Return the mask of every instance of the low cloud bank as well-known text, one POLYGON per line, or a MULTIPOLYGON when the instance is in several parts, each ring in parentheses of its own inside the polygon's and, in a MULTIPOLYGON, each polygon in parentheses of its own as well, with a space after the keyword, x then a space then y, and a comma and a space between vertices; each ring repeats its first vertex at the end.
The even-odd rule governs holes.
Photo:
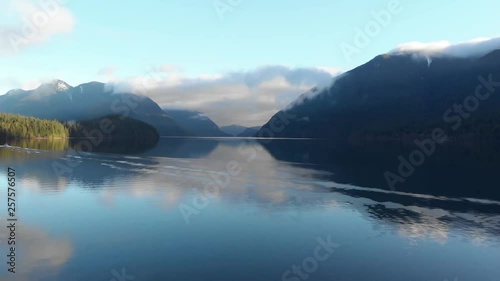
POLYGON ((182 73, 154 71, 145 76, 131 79, 126 82, 115 81, 110 83, 116 93, 130 91, 148 96, 154 100, 163 107, 196 110, 204 113, 220 125, 240 124, 247 126, 257 126, 263 124, 278 111, 282 109, 303 94, 318 85, 325 85, 331 82, 332 77, 340 73, 339 69, 323 67, 307 68, 294 68, 283 66, 267 66, 249 71, 239 71, 216 75, 205 75, 193 78, 183 76, 182 73))
POLYGON ((425 43, 419 42, 412 42, 404 43, 398 46, 389 53, 394 54, 418 54, 430 57, 446 57, 475 58, 483 56, 495 50, 500 49, 500 37, 494 38, 479 38, 457 44, 453 44, 448 41, 442 41, 425 43))

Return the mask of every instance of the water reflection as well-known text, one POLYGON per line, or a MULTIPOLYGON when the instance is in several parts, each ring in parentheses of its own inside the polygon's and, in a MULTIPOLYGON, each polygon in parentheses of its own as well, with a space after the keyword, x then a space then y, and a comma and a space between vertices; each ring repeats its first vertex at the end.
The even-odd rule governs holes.
POLYGON ((200 139, 192 138, 188 139, 174 138, 162 138, 159 145, 156 146, 152 149, 144 154, 146 156, 157 156, 161 157, 182 158, 203 158, 208 156, 212 151, 216 149, 219 144, 219 141, 215 139, 200 139))
MULTIPOLYGON (((20 187, 27 193, 32 204, 24 207, 32 218, 53 228, 60 228, 62 223, 32 214, 39 204, 44 204, 44 212, 56 213, 64 207, 64 216, 75 220, 68 225, 78 246, 75 253, 62 249, 69 259, 57 281, 66 277, 110 279, 109 271, 128 265, 138 278, 163 278, 167 276, 184 276, 184 280, 202 280, 211 276, 220 280, 251 280, 246 270, 258 271, 258 279, 280 279, 282 271, 308 254, 308 239, 314 242, 315 235, 332 234, 347 245, 340 257, 331 261, 337 280, 352 278, 353 264, 364 265, 370 273, 356 280, 387 280, 386 271, 397 273, 398 279, 410 279, 416 275, 409 265, 388 269, 369 265, 366 256, 386 262, 405 260, 426 267, 439 256, 430 245, 439 244, 444 255, 458 253, 462 258, 451 265, 442 264, 439 270, 420 276, 426 280, 438 280, 445 272, 460 268, 463 279, 486 280, 499 272, 492 259, 482 260, 481 274, 477 273, 479 266, 468 262, 468 256, 500 257, 500 201, 488 184, 494 183, 495 157, 479 158, 473 155, 442 152, 429 159, 402 188, 394 192, 385 188, 383 172, 397 164, 397 156, 407 151, 390 149, 371 150, 341 149, 317 142, 275 141, 269 144, 238 140, 162 139, 156 147, 142 153, 127 155, 12 148, 0 148, 0 167, 17 166, 20 187), (200 190, 217 175, 225 172, 230 161, 237 162, 242 172, 221 181, 228 184, 211 198, 208 206, 193 217, 191 225, 186 226, 178 207, 183 204, 191 205, 200 190), (95 231, 79 224, 91 220, 98 226, 100 240, 96 241, 86 236, 95 231), (55 162, 73 167, 70 172, 58 176, 53 168, 55 162), (227 270, 228 258, 234 258, 233 271, 226 277, 216 274, 223 268, 227 270), (146 263, 134 257, 148 255, 167 263, 168 267, 156 262, 146 263), (376 257, 377 244, 392 249, 388 256, 376 257), (90 263, 94 271, 79 272, 78 265, 90 263), (110 259, 99 258, 92 262, 98 248, 110 259), (245 254, 236 254, 232 250, 243 249, 245 254), (51 197, 47 194, 61 194, 61 199, 51 197), (145 232, 148 236, 147 242, 142 238, 145 232), (420 253, 408 257, 407 252, 420 253), (244 245, 253 245, 251 252, 244 245), (128 229, 117 234, 117 229, 128 229), (417 246, 425 250, 416 251, 417 246)), ((325 267, 312 280, 329 280, 331 272, 325 267)), ((55 264, 62 264, 62 254, 55 264)))
POLYGON ((488 241, 488 243, 498 244, 500 231, 500 202, 494 202, 482 203, 464 199, 427 196, 423 197, 410 194, 391 194, 369 191, 371 190, 353 188, 349 186, 340 185, 331 189, 332 192, 343 198, 343 202, 349 202, 350 207, 376 222, 394 226, 400 235, 414 240, 428 238, 442 243, 446 242, 450 232, 460 233, 462 237, 476 243, 488 241))
MULTIPOLYGON (((16 269, 15 275, 9 273, 9 278, 5 280, 19 281, 24 280, 39 280, 47 278, 49 279, 56 275, 60 268, 70 259, 73 254, 73 247, 69 238, 64 236, 52 236, 47 231, 42 228, 18 222, 16 225, 16 269)), ((7 253, 9 248, 7 237, 9 237, 8 229, 3 226, 0 230, 0 249, 2 253, 7 253)), ((4 263, 0 267, 1 274, 7 275, 8 266, 4 263)), ((0 221, 6 221, 6 218, 1 218, 0 221)))
POLYGON ((60 151, 67 150, 70 146, 70 139, 10 139, 8 140, 4 139, 0 139, 0 143, 6 143, 14 147, 27 148, 35 150, 43 150, 60 151))
POLYGON ((74 138, 68 139, 10 139, 0 138, 0 143, 14 148, 11 149, 20 148, 33 150, 56 151, 62 151, 73 150, 98 153, 130 154, 135 154, 142 153, 151 149, 157 145, 157 140, 129 139, 115 139, 91 140, 74 138))
MULTIPOLYGON (((495 149, 483 150, 481 146, 444 146, 436 148, 436 152, 427 158, 421 166, 415 167, 415 172, 402 183, 398 183, 394 188, 398 191, 420 194, 427 194, 439 196, 480 198, 500 200, 500 189, 496 188, 498 183, 497 174, 497 168, 500 164, 500 150, 495 149)), ((332 172, 331 181, 351 184, 359 186, 389 190, 389 186, 383 174, 388 171, 397 174, 400 161, 397 157, 402 156, 407 159, 410 154, 417 147, 385 146, 375 146, 371 145, 359 147, 338 146, 321 140, 301 141, 287 141, 273 140, 271 143, 262 143, 272 156, 278 160, 303 164, 316 164, 315 168, 332 172)), ((495 147, 490 144, 489 148, 495 147)))
MULTIPOLYGON (((64 191, 71 182, 86 188, 107 189, 104 197, 111 198, 114 192, 129 192, 138 196, 147 196, 160 193, 165 195, 165 205, 173 207, 183 198, 191 195, 193 188, 198 188, 213 180, 212 174, 224 172, 228 161, 236 161, 241 166, 242 174, 230 178, 230 187, 217 195, 224 197, 225 201, 242 202, 250 201, 265 209, 274 210, 282 208, 293 209, 315 208, 326 204, 318 201, 317 193, 323 193, 329 190, 337 196, 345 196, 341 201, 355 205, 353 200, 370 200, 370 204, 366 203, 360 204, 365 213, 378 219, 397 218, 397 214, 406 219, 411 215, 405 212, 393 214, 384 202, 397 202, 403 206, 428 209, 442 209, 452 212, 479 213, 483 217, 493 217, 500 212, 497 202, 459 199, 476 195, 463 177, 468 176, 481 182, 487 180, 492 184, 494 173, 490 173, 490 178, 478 177, 473 173, 479 171, 485 174, 495 168, 465 161, 464 166, 476 168, 457 176, 456 171, 444 165, 437 172, 432 169, 438 164, 431 162, 415 175, 415 179, 406 184, 399 192, 384 192, 380 189, 370 189, 379 186, 384 170, 394 164, 394 153, 374 154, 349 151, 338 152, 329 147, 323 147, 317 143, 292 142, 274 142, 275 147, 247 141, 236 141, 163 139, 157 147, 141 155, 127 156, 103 154, 50 151, 40 151, 0 148, 2 166, 15 165, 23 167, 18 171, 26 186, 37 190, 64 191), (66 164, 73 169, 60 177, 54 170, 54 163, 66 164), (405 190, 423 181, 429 185, 429 176, 438 175, 431 187, 410 190, 405 190), (248 162, 248 156, 240 152, 246 150, 255 152, 255 158, 248 162), (118 190, 114 182, 121 182, 118 190), (450 182, 444 186, 440 186, 445 181, 450 182), (432 192, 415 193, 428 190, 432 192), (350 185, 338 185, 346 182, 350 185), (454 179, 460 175, 460 180, 454 179), (454 174, 449 178, 442 178, 454 174)), ((435 156, 437 163, 445 163, 440 154, 435 156)), ((491 190, 480 194, 496 194, 497 190, 491 190)), ((31 147, 43 147, 40 143, 31 147)), ((491 230, 499 227, 487 226, 491 230)), ((454 153, 453 158, 461 158, 454 153)), ((479 183, 474 188, 481 188, 479 183)))

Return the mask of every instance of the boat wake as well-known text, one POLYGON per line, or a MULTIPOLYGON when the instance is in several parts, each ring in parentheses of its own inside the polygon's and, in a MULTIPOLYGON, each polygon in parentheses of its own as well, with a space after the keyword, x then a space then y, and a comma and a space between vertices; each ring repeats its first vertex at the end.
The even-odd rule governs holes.
POLYGON ((7 144, 3 144, 5 145, 0 145, 0 148, 4 148, 8 149, 12 151, 19 152, 30 153, 34 153, 39 154, 41 151, 37 149, 32 149, 20 147, 15 146, 11 146, 7 144))

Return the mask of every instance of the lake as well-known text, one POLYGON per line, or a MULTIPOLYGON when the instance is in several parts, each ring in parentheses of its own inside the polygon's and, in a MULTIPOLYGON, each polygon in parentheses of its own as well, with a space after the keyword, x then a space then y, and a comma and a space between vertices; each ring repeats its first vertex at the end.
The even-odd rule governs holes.
POLYGON ((263 142, 233 139, 163 139, 154 147, 143 150, 129 148, 134 154, 110 153, 76 152, 68 143, 40 142, 10 143, 11 147, 0 146, 0 176, 2 205, 0 209, 0 280, 94 281, 163 280, 189 281, 328 280, 387 280, 465 281, 500 280, 500 194, 497 176, 500 156, 471 148, 459 151, 440 147, 400 183, 390 188, 384 175, 388 170, 397 175, 400 155, 409 156, 412 148, 347 149, 334 147, 320 140, 272 140, 263 142), (16 170, 16 213, 16 274, 8 273, 7 183, 8 167, 16 170))

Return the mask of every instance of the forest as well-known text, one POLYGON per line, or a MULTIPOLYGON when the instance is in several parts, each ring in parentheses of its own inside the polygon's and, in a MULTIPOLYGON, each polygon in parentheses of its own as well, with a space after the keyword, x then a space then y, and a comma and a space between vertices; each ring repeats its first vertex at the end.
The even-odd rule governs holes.
POLYGON ((54 120, 45 120, 19 115, 8 114, 0 113, 0 139, 13 138, 22 138, 26 139, 45 138, 66 138, 70 137, 68 128, 64 126, 61 122, 54 120))
POLYGON ((70 138, 74 139, 91 138, 100 138, 106 142, 113 140, 113 143, 118 142, 123 142, 124 139, 133 140, 140 143, 157 143, 159 136, 155 128, 141 121, 130 118, 123 119, 118 116, 109 116, 91 120, 75 122, 62 122, 55 120, 44 120, 25 116, 0 113, 0 140, 11 139, 51 139, 70 138))

